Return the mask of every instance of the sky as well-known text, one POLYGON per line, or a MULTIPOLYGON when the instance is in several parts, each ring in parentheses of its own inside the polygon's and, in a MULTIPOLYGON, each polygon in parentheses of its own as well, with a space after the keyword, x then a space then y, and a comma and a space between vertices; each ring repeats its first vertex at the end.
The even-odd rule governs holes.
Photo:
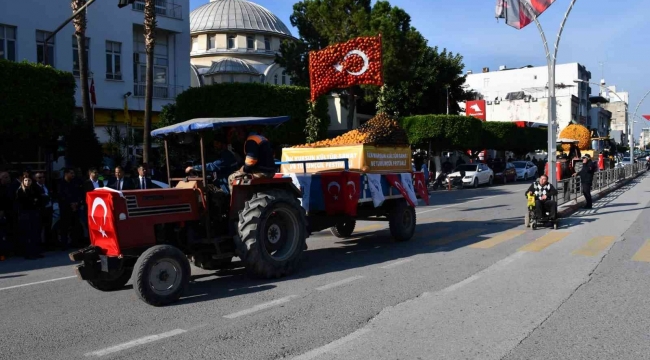
MULTIPOLYGON (((650 0, 577 0, 569 17, 560 41, 557 64, 577 62, 585 66, 592 74, 592 82, 598 83, 603 76, 608 85, 615 85, 617 91, 628 91, 630 95, 629 111, 633 112, 638 103, 650 89, 650 22, 647 17, 650 12, 650 0)), ((495 70, 501 65, 513 68, 529 65, 546 66, 546 59, 540 35, 534 23, 520 30, 506 25, 504 21, 495 19, 495 0, 389 0, 392 5, 402 8, 411 15, 412 25, 428 39, 429 45, 447 49, 464 57, 465 69, 478 73, 484 66, 495 70)), ((556 39, 559 27, 571 0, 557 0, 539 19, 552 49, 556 39)), ((291 30, 294 36, 298 37, 298 30, 292 27, 289 20, 295 0, 253 0, 258 4, 266 8, 280 18, 291 30)), ((638 110, 639 119, 634 128, 637 137, 643 127, 650 127, 650 123, 639 117, 644 114, 650 114, 650 96, 648 96, 638 110)), ((190 0, 190 6, 192 10, 210 1, 208 0, 190 0)), ((592 86, 592 92, 598 93, 598 86, 592 86)))

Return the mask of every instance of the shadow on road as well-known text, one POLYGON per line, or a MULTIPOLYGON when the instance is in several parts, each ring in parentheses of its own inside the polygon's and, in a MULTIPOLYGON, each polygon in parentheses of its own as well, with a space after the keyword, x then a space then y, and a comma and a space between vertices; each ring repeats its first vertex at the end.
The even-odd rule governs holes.
MULTIPOLYGON (((53 251, 44 253, 44 258, 36 260, 26 260, 22 257, 11 257, 0 263, 0 274, 30 271, 65 266, 71 266, 75 264, 69 260, 68 254, 76 250, 71 248, 65 251, 53 251)), ((70 275, 75 275, 71 267, 70 275)))

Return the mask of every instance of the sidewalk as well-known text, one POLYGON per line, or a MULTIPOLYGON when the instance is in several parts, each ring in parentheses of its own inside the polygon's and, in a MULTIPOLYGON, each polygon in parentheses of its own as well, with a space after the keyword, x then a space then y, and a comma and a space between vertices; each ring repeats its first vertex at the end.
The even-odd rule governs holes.
MULTIPOLYGON (((639 183, 631 186, 628 191, 614 194, 594 204, 596 209, 588 215, 590 221, 571 220, 575 223, 566 230, 548 232, 561 235, 561 239, 539 250, 526 250, 522 248, 504 259, 458 283, 443 289, 433 289, 413 299, 384 310, 369 322, 366 326, 343 338, 299 356, 295 360, 320 359, 365 359, 500 359, 507 355, 547 320, 579 288, 587 283, 595 269, 610 249, 639 217, 650 200, 650 192, 646 191, 650 179, 639 177, 639 183), (616 237, 616 241, 593 256, 580 256, 573 253, 578 249, 583 248, 589 239, 605 236, 616 237), (598 210, 612 207, 617 211, 604 212, 598 210)), ((435 276, 430 273, 419 276, 435 276)))

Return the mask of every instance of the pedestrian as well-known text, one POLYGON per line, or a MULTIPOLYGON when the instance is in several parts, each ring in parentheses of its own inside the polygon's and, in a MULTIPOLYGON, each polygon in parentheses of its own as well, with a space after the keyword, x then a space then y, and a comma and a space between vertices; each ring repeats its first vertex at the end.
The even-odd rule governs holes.
POLYGON ((45 177, 44 173, 40 172, 35 175, 36 184, 35 188, 41 197, 40 207, 39 211, 42 228, 42 233, 41 238, 45 248, 49 250, 53 250, 55 246, 54 237, 52 233, 53 211, 52 196, 48 188, 45 183, 45 177))
POLYGON ((11 250, 9 239, 9 225, 10 214, 13 208, 12 196, 9 195, 9 189, 11 182, 11 178, 8 172, 0 172, 0 261, 4 261, 6 256, 7 256, 11 250))
POLYGON ((37 190, 32 185, 32 178, 25 176, 20 187, 17 191, 16 196, 16 208, 18 216, 18 224, 19 234, 24 245, 23 249, 25 258, 31 260, 42 258, 40 247, 40 242, 41 224, 39 212, 41 197, 37 190))
POLYGON ((582 158, 583 165, 579 172, 572 175, 573 176, 579 176, 580 178, 582 193, 585 198, 586 205, 585 203, 584 209, 592 209, 592 202, 591 191, 593 179, 594 168, 589 160, 589 156, 585 155, 582 158))
POLYGON ((72 242, 78 243, 80 235, 79 211, 82 198, 81 190, 75 181, 75 171, 69 168, 64 170, 64 177, 60 180, 57 193, 58 197, 60 215, 59 226, 61 244, 64 251, 70 246, 72 242))

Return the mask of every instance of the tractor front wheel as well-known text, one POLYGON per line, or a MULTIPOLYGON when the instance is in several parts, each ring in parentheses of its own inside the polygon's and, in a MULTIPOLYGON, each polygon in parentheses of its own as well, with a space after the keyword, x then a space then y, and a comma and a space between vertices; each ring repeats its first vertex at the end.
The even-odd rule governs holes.
POLYGON ((186 255, 176 247, 168 245, 156 245, 146 250, 138 259, 134 268, 133 275, 133 286, 139 298, 148 304, 155 306, 161 306, 177 301, 189 284, 191 268, 186 255))
POLYGON ((238 228, 238 237, 235 237, 239 248, 244 248, 245 252, 241 257, 249 274, 254 277, 261 278, 277 278, 294 273, 299 264, 303 251, 306 247, 307 221, 305 212, 297 198, 287 191, 279 190, 269 190, 254 194, 252 198, 245 203, 244 209, 240 212, 238 228))

